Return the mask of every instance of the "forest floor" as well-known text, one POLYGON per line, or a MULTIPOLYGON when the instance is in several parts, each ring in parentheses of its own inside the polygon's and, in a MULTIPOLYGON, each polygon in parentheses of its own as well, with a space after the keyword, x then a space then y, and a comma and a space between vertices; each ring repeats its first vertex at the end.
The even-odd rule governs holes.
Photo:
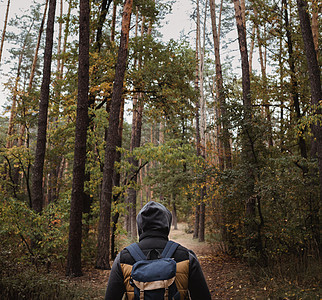
MULTIPOLYGON (((239 260, 224 254, 220 250, 219 245, 211 245, 205 242, 201 243, 197 240, 193 239, 192 235, 186 232, 187 225, 182 223, 178 225, 178 230, 172 230, 170 234, 170 238, 195 252, 199 260, 209 287, 213 300, 222 299, 279 299, 283 300, 310 299, 322 299, 319 290, 318 283, 305 287, 299 285, 293 282, 279 281, 275 278, 270 278, 267 274, 266 278, 256 276, 254 272, 245 264, 239 260)), ((92 269, 90 270, 84 270, 85 276, 78 278, 70 279, 72 285, 80 286, 83 288, 96 291, 92 299, 103 299, 108 278, 110 271, 92 269)))

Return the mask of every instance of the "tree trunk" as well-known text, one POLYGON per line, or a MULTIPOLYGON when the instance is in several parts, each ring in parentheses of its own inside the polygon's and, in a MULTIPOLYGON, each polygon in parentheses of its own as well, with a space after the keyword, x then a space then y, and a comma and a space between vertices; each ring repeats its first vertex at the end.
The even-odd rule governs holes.
MULTIPOLYGON (((133 108, 133 118, 130 151, 132 151, 136 148, 140 147, 141 139, 142 118, 143 110, 143 106, 142 99, 139 99, 137 106, 133 108)), ((130 214, 131 232, 131 236, 135 238, 137 236, 136 219, 136 209, 137 203, 136 201, 137 193, 135 188, 130 188, 128 192, 129 193, 128 200, 130 207, 130 214)), ((134 173, 138 169, 139 161, 135 157, 131 156, 130 159, 130 163, 132 166, 132 170, 134 173)), ((137 182, 137 175, 135 175, 133 179, 133 183, 136 184, 137 182)))
MULTIPOLYGON (((57 114, 59 110, 60 101, 61 93, 61 89, 60 80, 62 79, 61 66, 61 50, 62 28, 62 22, 59 22, 58 38, 57 51, 57 64, 56 77, 56 81, 54 85, 54 96, 57 100, 52 107, 52 111, 54 111, 54 116, 52 121, 53 125, 49 124, 49 127, 52 126, 57 128, 57 114)), ((56 156, 51 162, 50 166, 50 170, 48 175, 47 186, 47 197, 48 203, 55 202, 58 198, 57 190, 58 180, 58 174, 59 166, 61 162, 62 158, 61 156, 56 156)), ((61 21, 63 18, 63 0, 60 0, 60 15, 59 17, 61 21)))
MULTIPOLYGON (((289 23, 288 14, 288 7, 287 9, 288 1, 286 0, 282 0, 285 26, 288 50, 288 54, 289 58, 288 59, 290 70, 290 74, 291 92, 295 114, 296 121, 299 122, 302 116, 300 109, 299 97, 298 90, 298 84, 296 76, 295 64, 295 60, 293 52, 293 44, 291 31, 291 27, 289 23)), ((306 143, 303 136, 299 135, 299 147, 302 158, 307 158, 307 154, 306 143)), ((306 167, 303 169, 303 173, 307 173, 308 171, 306 167)))
MULTIPOLYGON (((199 236, 199 242, 204 242, 205 240, 205 210, 206 206, 204 202, 201 202, 200 207, 200 218, 199 233, 198 238, 199 236)), ((204 199, 205 190, 203 187, 202 192, 203 196, 202 196, 204 199)))
POLYGON ((319 11, 320 9, 318 0, 313 0, 312 3, 312 31, 314 44, 317 57, 317 61, 319 58, 319 11))
POLYGON ((248 177, 245 181, 245 217, 246 219, 245 226, 247 241, 246 245, 248 252, 257 248, 256 239, 253 237, 257 235, 257 226, 255 221, 256 205, 254 194, 255 176, 255 167, 257 163, 257 156, 254 147, 254 142, 252 130, 252 110, 251 97, 250 80, 248 56, 247 51, 246 31, 244 24, 239 0, 234 0, 235 15, 237 26, 239 46, 241 55, 242 71, 243 104, 244 108, 244 112, 242 130, 242 155, 247 167, 245 173, 248 177))
POLYGON ((178 222, 177 213, 176 202, 175 204, 176 199, 174 195, 173 197, 172 202, 172 217, 173 215, 172 225, 174 226, 174 230, 178 230, 178 222))
POLYGON ((5 18, 3 32, 2 31, 2 36, 0 50, 0 64, 1 66, 1 61, 3 49, 5 39, 6 29, 8 21, 8 17, 10 5, 10 0, 8 0, 7 5, 5 18))
POLYGON ((100 52, 102 44, 102 31, 103 27, 106 17, 108 11, 112 0, 103 0, 102 3, 100 14, 97 27, 96 42, 96 47, 98 51, 99 52, 100 52))
POLYGON ((24 53, 26 45, 28 34, 29 36, 30 29, 26 35, 26 36, 19 58, 17 70, 17 73, 14 87, 13 94, 12 104, 10 114, 8 129, 7 134, 7 139, 6 148, 8 149, 12 147, 13 143, 12 136, 14 132, 14 121, 15 123, 17 101, 18 87, 20 76, 21 66, 24 53))
MULTIPOLYGON (((206 23, 207 11, 207 7, 208 1, 206 1, 205 8, 204 22, 203 37, 203 47, 201 47, 201 40, 200 21, 199 4, 199 0, 197 2, 197 16, 199 27, 199 49, 200 53, 199 68, 199 81, 200 99, 199 97, 200 105, 200 135, 201 151, 201 155, 205 161, 206 155, 206 138, 205 134, 206 130, 206 103, 204 95, 204 63, 205 43, 206 23)), ((205 229, 205 205, 204 201, 205 193, 205 188, 200 186, 200 201, 201 199, 199 222, 200 222, 199 229, 199 241, 202 242, 204 241, 205 229)), ((201 183, 204 184, 204 182, 201 183)))
MULTIPOLYGON (((61 69, 61 49, 62 31, 62 22, 60 22, 59 25, 58 37, 57 54, 57 79, 61 79, 61 75, 63 75, 60 73, 61 69)), ((63 0, 61 0, 60 5, 60 18, 62 21, 63 15, 63 0)))
MULTIPOLYGON (((144 104, 143 100, 143 94, 139 93, 138 97, 135 103, 133 101, 133 115, 132 124, 131 141, 130 150, 132 153, 134 149, 140 147, 141 142, 142 122, 144 104)), ((131 236, 135 238, 137 235, 136 216, 137 196, 137 192, 135 188, 129 188, 129 195, 128 199, 130 206, 130 214, 131 232, 131 236)), ((130 158, 130 163, 133 167, 132 166, 132 171, 136 173, 139 165, 139 160, 132 156, 130 158)), ((145 16, 142 16, 141 31, 141 39, 143 40, 144 36, 145 16)), ((142 57, 139 57, 138 65, 138 69, 142 69, 142 57)), ((135 175, 133 179, 133 183, 136 184, 137 182, 137 175, 135 175)), ((149 36, 151 34, 151 30, 148 33, 149 36)), ((136 22, 138 24, 138 18, 136 22)), ((136 25, 136 30, 138 27, 136 25)))
POLYGON ((60 72, 61 76, 63 74, 63 70, 65 63, 66 50, 67 44, 67 40, 69 32, 70 17, 71 13, 71 1, 73 0, 70 0, 66 19, 66 23, 64 33, 64 38, 62 54, 62 58, 60 68, 61 66, 60 72))
POLYGON ((221 138, 224 152, 224 161, 227 168, 231 168, 231 155, 230 136, 229 132, 227 128, 227 123, 226 119, 227 117, 227 113, 225 99, 223 82, 222 69, 220 55, 220 45, 219 36, 217 32, 216 18, 215 5, 215 0, 210 0, 210 4, 212 27, 214 44, 215 52, 216 77, 216 92, 219 103, 220 109, 220 113, 222 121, 221 120, 222 134, 222 138, 218 136, 217 138, 221 138))
POLYGON ((118 219, 119 219, 119 212, 116 212, 112 219, 112 229, 111 246, 111 258, 114 259, 115 259, 117 255, 117 251, 115 245, 115 239, 118 219))
POLYGON ((113 9, 111 25, 111 34, 110 41, 113 42, 114 42, 115 37, 115 33, 116 19, 117 3, 117 2, 118 1, 114 0, 113 5, 113 9))
POLYGON ((52 56, 53 40, 54 26, 55 16, 56 0, 50 0, 47 24, 46 35, 46 41, 44 57, 43 78, 41 88, 40 100, 39 104, 38 125, 37 143, 36 148, 35 159, 33 168, 32 189, 33 193, 32 200, 32 208, 38 213, 42 211, 43 201, 43 172, 46 148, 46 142, 47 122, 49 98, 51 67, 52 56))
MULTIPOLYGON (((119 212, 117 212, 113 215, 112 219, 113 227, 112 227, 111 248, 111 255, 112 259, 115 259, 117 252, 115 245, 115 239, 117 224, 119 217, 119 212)), ((118 136, 117 147, 121 148, 122 146, 123 127, 124 117, 124 107, 125 103, 123 98, 122 101, 120 112, 120 121, 118 131, 118 136)), ((114 172, 114 177, 113 182, 114 180, 114 186, 120 186, 120 184, 121 174, 117 171, 118 172, 114 172)), ((120 163, 121 159, 121 153, 122 152, 118 151, 116 153, 116 157, 115 161, 120 163)), ((118 200, 113 200, 116 201, 118 200)))
MULTIPOLYGON (((46 14, 49 0, 47 0, 46 3, 42 20, 38 35, 37 44, 34 56, 30 74, 28 87, 27 91, 27 95, 29 94, 32 88, 33 81, 36 68, 37 60, 38 58, 38 54, 40 46, 41 37, 43 32, 44 22, 45 24, 46 14)), ((25 124, 22 124, 19 133, 18 144, 17 144, 19 148, 24 142, 24 136, 26 127, 25 124)))
POLYGON ((79 33, 79 55, 78 78, 78 93, 77 110, 75 134, 74 164, 73 169, 73 178, 71 198, 70 218, 69 237, 67 263, 67 267, 66 274, 70 276, 82 276, 81 261, 82 224, 82 219, 84 191, 86 148, 88 121, 88 103, 89 81, 89 30, 90 9, 89 0, 80 0, 80 13, 79 24, 80 28, 79 33))
MULTIPOLYGON (((195 74, 195 89, 198 93, 199 94, 200 93, 199 84, 199 75, 200 77, 199 68, 199 48, 200 42, 199 44, 200 36, 200 23, 199 4, 199 0, 197 0, 197 12, 196 33, 196 47, 195 54, 196 62, 195 60, 196 67, 195 74)), ((200 127, 200 107, 199 96, 196 100, 196 113, 195 111, 196 117, 195 116, 196 124, 196 152, 197 156, 201 156, 201 148, 200 127)), ((197 238, 199 234, 200 210, 200 206, 196 204, 195 210, 196 208, 194 224, 194 229, 193 238, 197 238)), ((199 200, 198 198, 197 201, 199 200)))
POLYGON ((266 65, 266 57, 265 50, 263 54, 262 47, 263 42, 260 33, 260 29, 257 22, 258 18, 258 14, 255 5, 254 6, 255 25, 257 32, 257 37, 259 53, 260 62, 262 78, 263 85, 264 89, 263 97, 263 103, 265 114, 269 128, 268 129, 268 144, 270 147, 273 146, 273 138, 271 120, 271 116, 269 106, 269 96, 267 88, 267 84, 266 65))
POLYGON ((194 226, 193 239, 195 239, 199 237, 199 233, 200 219, 200 205, 196 205, 195 208, 195 215, 194 226))
POLYGON ((255 43, 255 35, 256 27, 254 24, 253 27, 251 37, 251 42, 249 58, 249 71, 250 69, 249 73, 252 74, 252 67, 253 55, 255 43))
POLYGON ((312 230, 315 241, 318 246, 318 251, 321 251, 319 224, 319 213, 322 194, 322 128, 320 119, 322 111, 319 106, 322 98, 321 87, 320 70, 315 49, 315 48, 308 10, 307 2, 301 0, 297 0, 297 5, 301 28, 308 68, 309 77, 310 81, 311 97, 312 106, 315 108, 316 123, 312 125, 313 133, 316 141, 316 151, 318 162, 320 192, 320 199, 316 199, 312 204, 311 216, 312 230))
POLYGON ((103 269, 110 269, 109 255, 110 243, 110 226, 111 206, 113 182, 113 176, 116 151, 116 147, 118 131, 120 109, 122 101, 122 92, 128 52, 128 47, 130 24, 133 2, 133 0, 126 0, 124 6, 122 21, 122 26, 120 43, 117 61, 110 111, 109 124, 107 132, 106 143, 105 159, 103 175, 102 191, 100 205, 100 213, 98 233, 98 242, 96 268, 103 269))
MULTIPOLYGON (((106 17, 108 10, 112 0, 103 0, 101 6, 97 24, 96 40, 93 48, 94 52, 100 53, 102 44, 102 30, 106 17)), ((83 202, 84 208, 83 212, 87 214, 89 220, 91 217, 91 207, 93 200, 88 192, 84 193, 83 202)), ((93 109, 95 104, 96 98, 94 93, 90 92, 89 97, 88 105, 90 109, 93 109)), ((94 118, 94 113, 89 114, 88 130, 93 132, 94 128, 93 120, 94 118)), ((96 79, 98 79, 97 70, 98 72, 96 64, 92 71, 92 76, 96 79)), ((88 170, 85 175, 85 184, 90 181, 91 175, 88 170)), ((84 233, 87 234, 89 229, 87 225, 84 229, 84 233)), ((109 107, 107 104, 106 109, 108 112, 109 107)))

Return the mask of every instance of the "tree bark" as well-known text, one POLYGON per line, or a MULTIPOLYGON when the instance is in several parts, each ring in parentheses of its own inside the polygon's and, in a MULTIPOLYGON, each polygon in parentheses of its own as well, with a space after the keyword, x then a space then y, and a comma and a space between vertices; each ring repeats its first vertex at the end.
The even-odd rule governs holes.
POLYGON ((255 43, 255 35, 256 27, 254 24, 253 27, 251 37, 250 53, 249 56, 249 71, 250 69, 249 73, 252 74, 252 67, 253 55, 255 43))
POLYGON ((177 213, 176 202, 176 198, 177 197, 173 196, 172 203, 172 213, 173 217, 172 224, 174 226, 174 230, 178 230, 178 222, 177 213))
MULTIPOLYGON (((210 5, 212 26, 213 38, 214 42, 215 54, 216 76, 216 92, 220 108, 220 113, 222 121, 221 120, 222 134, 222 142, 224 153, 224 161, 227 168, 231 168, 231 155, 230 136, 229 132, 227 128, 227 120, 226 122, 227 114, 223 82, 222 69, 220 55, 220 44, 219 37, 217 29, 216 21, 215 2, 214 0, 210 0, 210 5)), ((220 138, 219 136, 216 138, 220 138)))
MULTIPOLYGON (((132 128, 131 141, 130 150, 132 153, 134 149, 140 147, 141 141, 142 122, 143 106, 142 99, 138 99, 137 107, 133 107, 133 112, 132 128)), ((128 201, 130 205, 130 221, 131 227, 130 225, 131 236, 135 238, 137 236, 136 219, 136 211, 137 201, 136 203, 137 193, 135 187, 133 188, 129 188, 129 192, 128 201)), ((135 173, 139 165, 139 160, 132 156, 130 158, 130 163, 132 166, 133 173, 134 171, 135 173)), ((133 179, 133 183, 136 184, 137 182, 137 175, 135 175, 133 179)))
POLYGON ((73 0, 70 0, 66 19, 66 23, 64 33, 64 38, 62 54, 62 58, 60 68, 61 66, 60 73, 62 76, 63 74, 63 70, 65 63, 66 50, 67 44, 67 40, 69 32, 70 17, 71 13, 71 1, 73 0))
POLYGON ((315 47, 316 54, 317 56, 317 61, 319 58, 319 12, 321 12, 321 11, 318 0, 313 0, 312 3, 312 29, 313 39, 315 47))
POLYGON ((195 219, 194 226, 193 239, 195 239, 199 237, 199 233, 200 219, 200 205, 196 205, 195 208, 195 219))
MULTIPOLYGON (((141 142, 142 122, 144 104, 143 100, 143 94, 139 93, 138 97, 136 97, 136 101, 133 100, 133 115, 132 124, 131 141, 130 150, 132 153, 134 149, 140 147, 141 142)), ((131 232, 131 236, 135 238, 137 235, 136 216, 137 196, 137 192, 135 188, 129 188, 129 194, 128 201, 130 205, 130 216, 131 232)), ((133 173, 137 171, 139 164, 139 160, 132 156, 130 158, 130 163, 132 166, 133 173)), ((141 39, 143 40, 144 36, 145 16, 142 16, 141 29, 141 39)), ((139 57, 138 64, 138 69, 141 69, 142 65, 142 57, 139 57)), ((136 184, 138 177, 136 174, 133 179, 133 183, 136 184)), ((151 30, 148 30, 147 36, 151 34, 151 30)), ((138 24, 138 18, 136 22, 138 24)), ((138 28, 136 25, 136 29, 138 28)))
MULTIPOLYGON (((36 68, 37 61, 38 57, 38 54, 40 46, 41 37, 43 32, 44 22, 45 24, 46 14, 49 0, 47 0, 45 6, 44 12, 41 24, 38 35, 37 44, 34 56, 30 74, 28 87, 27 91, 27 95, 29 94, 32 88, 33 81, 36 68)), ((26 127, 25 124, 22 124, 19 132, 18 145, 19 148, 24 142, 23 135, 24 137, 26 127)))
POLYGON ((38 128, 37 141, 34 165, 33 168, 32 189, 33 193, 32 200, 32 208, 38 213, 42 211, 43 201, 43 172, 46 148, 46 144, 47 122, 49 98, 50 82, 51 68, 52 54, 53 42, 54 24, 55 16, 56 0, 50 0, 49 5, 48 18, 47 22, 46 37, 46 41, 44 57, 43 77, 42 81, 40 99, 39 105, 38 124, 38 128))
MULTIPOLYGON (((205 240, 205 212, 206 206, 204 200, 200 205, 200 219, 199 232, 198 239, 199 237, 199 242, 204 242, 205 240)), ((202 197, 203 199, 205 195, 205 188, 202 188, 202 197)))
POLYGON ((116 68, 115 78, 110 110, 109 125, 107 132, 106 142, 105 159, 103 174, 102 193, 100 203, 100 213, 98 233, 98 242, 96 268, 103 269, 110 269, 109 255, 110 243, 110 230, 111 206, 113 183, 113 176, 116 151, 116 147, 118 131, 120 110, 122 99, 123 84, 126 67, 128 51, 128 46, 131 14, 132 12, 133 0, 126 0, 124 6, 122 20, 122 26, 120 43, 116 68))
POLYGON ((112 0, 103 0, 102 3, 100 14, 97 27, 96 42, 96 47, 98 50, 98 52, 100 52, 102 44, 102 31, 103 27, 106 17, 108 11, 112 0))
POLYGON ((49 0, 47 0, 45 6, 44 12, 38 35, 37 44, 34 56, 31 70, 29 79, 28 90, 27 90, 29 94, 31 90, 35 73, 38 56, 39 49, 40 47, 40 43, 43 31, 44 25, 46 18, 46 16, 48 5, 49 0))
POLYGON ((238 35, 239 47, 241 55, 242 73, 243 104, 244 108, 244 112, 242 128, 242 153, 246 168, 245 173, 247 177, 245 180, 245 226, 247 241, 246 245, 248 252, 258 248, 257 241, 255 237, 257 234, 257 226, 255 221, 256 205, 254 194, 255 176, 257 160, 257 157, 254 145, 254 139, 252 131, 252 108, 251 97, 250 80, 248 56, 247 51, 246 31, 244 24, 239 0, 233 0, 234 4, 238 35))
POLYGON ((0 64, 1 66, 1 61, 3 49, 5 39, 6 29, 8 21, 9 10, 10 6, 10 0, 8 0, 7 5, 5 18, 3 31, 2 32, 2 36, 0 50, 0 64))
POLYGON ((318 251, 321 251, 320 235, 319 226, 320 228, 319 219, 319 213, 322 196, 322 128, 320 119, 322 112, 320 104, 321 98, 322 100, 321 85, 320 70, 315 49, 314 41, 308 11, 308 6, 306 1, 302 0, 297 0, 297 5, 305 51, 307 61, 311 93, 311 102, 314 109, 314 113, 317 120, 312 126, 314 136, 316 145, 316 151, 318 162, 320 192, 320 199, 316 199, 312 204, 311 214, 311 222, 312 230, 315 241, 318 246, 318 251))
POLYGON ((113 9, 111 25, 111 32, 110 41, 113 42, 114 42, 115 38, 115 33, 116 19, 117 3, 117 2, 118 1, 114 0, 113 5, 113 9))
MULTIPOLYGON (((290 71, 290 76, 291 92, 296 121, 299 122, 302 117, 300 106, 298 88, 298 84, 296 76, 295 64, 295 60, 293 52, 293 43, 292 38, 291 27, 289 23, 288 12, 288 0, 282 0, 284 17, 285 26, 288 50, 288 60, 290 71)), ((307 158, 307 154, 306 143, 303 136, 299 135, 299 147, 302 158, 307 158)), ((307 168, 304 168, 304 173, 307 173, 307 168)))
POLYGON ((70 214, 69 241, 68 246, 67 267, 66 274, 70 276, 82 276, 81 259, 82 225, 82 220, 84 189, 85 172, 86 152, 87 131, 89 118, 88 117, 88 103, 89 81, 89 30, 90 9, 89 0, 80 0, 80 11, 79 24, 80 28, 79 33, 79 55, 78 78, 78 93, 77 110, 75 134, 74 162, 73 169, 73 177, 70 214))
MULTIPOLYGON (((196 62, 195 60, 196 67, 195 74, 195 81, 194 86, 198 96, 200 93, 199 82, 200 71, 199 73, 199 51, 201 51, 201 49, 199 49, 200 43, 200 21, 199 4, 199 0, 197 0, 197 10, 196 33, 196 45, 195 56, 196 62)), ((201 148, 200 125, 200 105, 199 96, 196 100, 196 110, 195 114, 196 114, 195 118, 196 122, 196 152, 197 156, 201 156, 201 148)), ((200 205, 196 205, 195 210, 197 211, 195 212, 194 229, 193 238, 197 238, 199 235, 200 212, 200 205)))
POLYGON ((264 90, 263 97, 262 95, 263 101, 263 103, 265 114, 269 128, 268 129, 268 144, 270 147, 273 146, 273 136, 272 132, 271 115, 269 107, 269 97, 267 89, 267 85, 266 64, 266 52, 263 53, 262 49, 262 45, 263 43, 262 38, 260 34, 260 28, 259 28, 257 20, 258 20, 258 15, 257 10, 255 4, 254 7, 255 25, 257 32, 257 37, 259 53, 260 63, 261 69, 262 79, 264 90))
MULTIPOLYGON (((199 84, 200 95, 199 99, 200 103, 200 135, 201 151, 201 155, 205 161, 206 155, 206 133, 205 135, 206 129, 206 103, 204 95, 204 64, 205 42, 206 29, 207 7, 208 1, 206 1, 205 8, 204 20, 203 39, 203 47, 201 47, 201 40, 200 21, 199 4, 199 0, 197 2, 197 16, 199 27, 199 48, 200 52, 199 69, 199 78, 200 86, 199 84)), ((200 204, 199 228, 199 232, 198 236, 199 238, 199 242, 203 242, 205 234, 205 208, 206 208, 204 200, 205 196, 205 187, 201 187, 199 192, 200 194, 201 206, 200 204)))
MULTIPOLYGON (((113 215, 112 220, 113 225, 112 229, 111 244, 111 256, 114 260, 117 254, 117 253, 115 245, 115 241, 117 224, 119 217, 119 212, 117 212, 113 215)), ((123 127, 124 119, 124 107, 125 103, 123 98, 122 100, 120 112, 120 121, 118 129, 118 134, 117 147, 121 148, 122 146, 123 127)), ((114 172, 114 177, 113 182, 114 180, 114 186, 120 186, 121 174, 118 172, 114 172)), ((121 153, 122 152, 118 151, 116 153, 116 157, 115 161, 120 163, 121 159, 121 153)))
POLYGON ((22 62, 23 56, 25 50, 28 34, 29 36, 30 29, 27 34, 20 54, 18 63, 17 72, 14 88, 13 95, 12 104, 10 114, 8 129, 7 134, 7 139, 6 148, 8 149, 12 147, 13 143, 12 136, 14 132, 14 123, 16 115, 17 97, 18 91, 18 87, 22 62))

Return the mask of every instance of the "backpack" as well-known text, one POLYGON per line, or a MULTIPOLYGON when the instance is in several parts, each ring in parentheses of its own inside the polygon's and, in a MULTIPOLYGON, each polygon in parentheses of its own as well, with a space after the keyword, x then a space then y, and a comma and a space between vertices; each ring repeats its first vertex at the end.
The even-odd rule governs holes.
POLYGON ((139 247, 137 243, 132 244, 126 248, 135 261, 135 262, 132 268, 130 283, 134 288, 134 300, 180 300, 180 294, 175 284, 176 272, 176 264, 175 260, 171 258, 178 246, 178 244, 172 241, 168 241, 162 253, 160 258, 149 260, 147 258, 139 247))

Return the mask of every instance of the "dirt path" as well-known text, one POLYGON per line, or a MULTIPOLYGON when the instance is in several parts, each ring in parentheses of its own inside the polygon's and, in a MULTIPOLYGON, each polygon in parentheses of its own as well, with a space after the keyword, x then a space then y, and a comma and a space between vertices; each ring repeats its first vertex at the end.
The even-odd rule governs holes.
MULTIPOLYGON (((232 299, 236 300, 253 299, 260 300, 273 299, 290 300, 303 299, 318 300, 322 299, 318 294, 318 283, 299 287, 298 285, 296 291, 290 289, 292 283, 289 282, 290 286, 287 286, 288 283, 283 282, 284 285, 280 286, 276 278, 269 278, 264 281, 254 275, 247 266, 240 261, 229 256, 223 254, 218 250, 218 246, 205 243, 200 243, 192 238, 192 234, 186 233, 187 224, 179 224, 178 230, 171 230, 170 239, 174 240, 195 252, 199 260, 210 290, 212 296, 212 300, 221 300, 232 299), (299 296, 297 295, 306 290, 308 291, 312 290, 311 295, 299 296), (273 291, 280 288, 282 287, 282 292, 277 295, 273 291)), ((92 291, 90 298, 84 298, 82 299, 99 300, 104 299, 105 291, 110 271, 93 269, 92 264, 88 270, 84 269, 84 276, 77 278, 70 279, 70 284, 81 287, 83 289, 92 291)))
MULTIPOLYGON (((193 239, 192 235, 185 232, 187 224, 178 224, 178 230, 171 229, 170 238, 187 248, 193 250, 196 254, 199 260, 210 290, 213 300, 222 299, 268 299, 265 287, 256 287, 251 284, 252 280, 248 272, 248 268, 239 261, 224 255, 219 252, 216 246, 205 243, 199 243, 198 240, 193 239)), ((72 284, 79 285, 86 289, 87 287, 98 292, 92 299, 104 299, 104 294, 110 271, 92 269, 84 270, 85 276, 72 279, 72 284)))
POLYGON ((212 296, 212 300, 219 299, 267 299, 265 289, 263 286, 263 292, 257 290, 255 294, 254 289, 250 289, 250 285, 251 279, 250 279, 247 266, 232 258, 224 255, 218 251, 218 247, 215 245, 210 245, 205 242, 201 243, 194 239, 192 234, 188 234, 185 230, 187 225, 182 223, 178 225, 178 230, 172 230, 170 234, 170 239, 174 240, 189 249, 193 250, 196 254, 200 262, 212 296))

